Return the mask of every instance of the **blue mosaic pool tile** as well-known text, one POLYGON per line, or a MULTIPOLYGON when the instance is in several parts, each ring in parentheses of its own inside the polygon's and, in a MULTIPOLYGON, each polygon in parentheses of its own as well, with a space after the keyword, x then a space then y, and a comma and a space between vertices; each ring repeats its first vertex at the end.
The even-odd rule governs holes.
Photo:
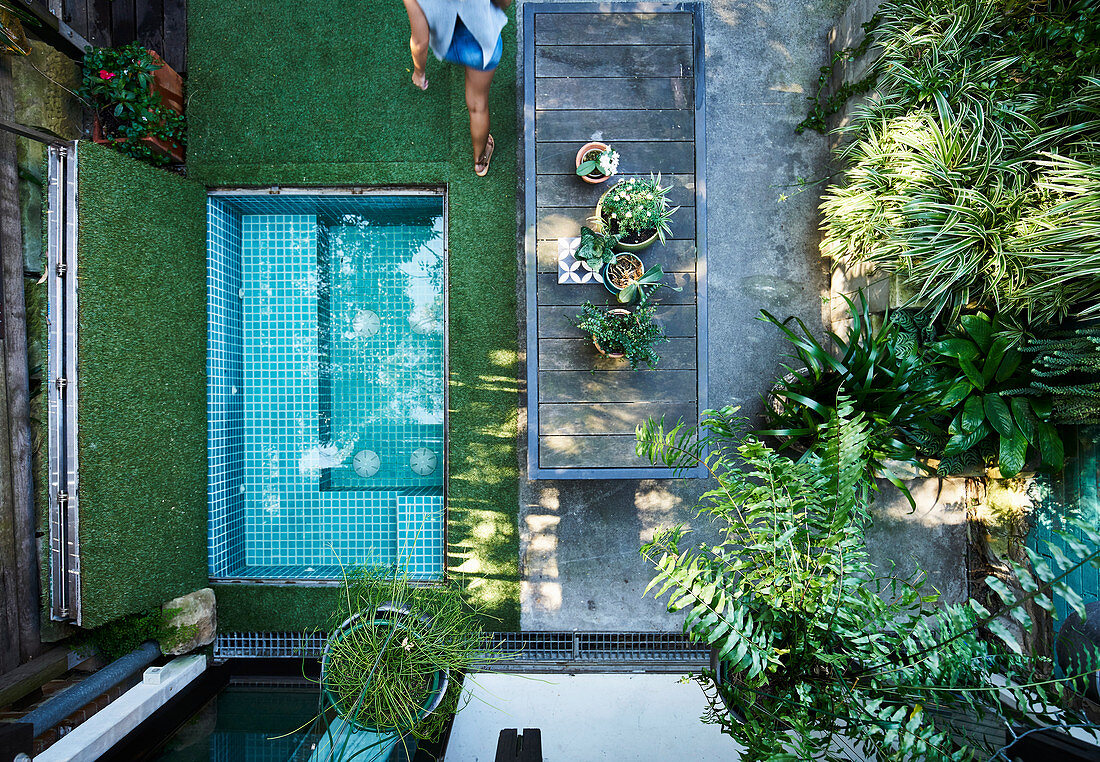
POLYGON ((413 317, 442 320, 442 198, 285 198, 211 196, 208 215, 210 478, 210 564, 213 577, 338 579, 341 564, 392 564, 402 554, 410 559, 409 575, 419 579, 437 578, 443 570, 443 347, 441 322, 438 332, 411 330, 413 317), (348 464, 366 440, 380 450, 382 467, 371 477, 359 476, 348 464), (380 332, 372 343, 356 332, 355 317, 367 302, 378 307, 380 332), (424 285, 438 284, 438 299, 424 299, 424 285), (409 532, 415 523, 427 531, 409 532))

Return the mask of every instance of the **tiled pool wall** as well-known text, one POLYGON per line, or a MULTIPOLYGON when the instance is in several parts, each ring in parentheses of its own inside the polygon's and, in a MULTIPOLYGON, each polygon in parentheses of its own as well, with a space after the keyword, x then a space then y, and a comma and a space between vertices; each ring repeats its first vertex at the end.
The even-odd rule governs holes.
POLYGON ((339 578, 340 565, 398 563, 413 578, 440 577, 443 566, 443 422, 444 346, 442 312, 443 245, 442 197, 288 197, 211 195, 208 208, 210 576, 217 578, 339 578), (366 448, 379 453, 377 471, 362 477, 352 465, 353 457, 366 448), (416 314, 426 278, 436 278, 439 302, 416 314), (420 453, 419 473, 411 468, 412 452, 422 448, 437 454, 437 463, 420 453), (377 326, 362 319, 364 310, 378 315, 377 326), (406 220, 398 209, 420 210, 406 220))

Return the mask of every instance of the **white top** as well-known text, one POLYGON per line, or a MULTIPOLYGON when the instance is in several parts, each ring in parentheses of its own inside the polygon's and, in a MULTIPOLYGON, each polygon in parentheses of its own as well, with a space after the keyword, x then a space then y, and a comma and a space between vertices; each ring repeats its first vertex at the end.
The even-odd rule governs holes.
POLYGON ((459 17, 480 45, 483 57, 483 65, 487 65, 491 59, 498 39, 507 21, 506 13, 488 0, 417 0, 427 19, 430 30, 430 46, 437 59, 442 60, 450 46, 456 21, 459 17))

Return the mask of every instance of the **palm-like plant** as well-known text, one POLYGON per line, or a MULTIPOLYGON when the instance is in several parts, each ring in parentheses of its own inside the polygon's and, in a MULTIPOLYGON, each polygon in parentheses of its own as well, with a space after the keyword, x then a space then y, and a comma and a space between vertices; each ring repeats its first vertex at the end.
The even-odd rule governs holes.
POLYGON ((767 409, 768 428, 756 434, 783 438, 785 446, 798 443, 809 449, 836 414, 836 400, 841 396, 866 419, 869 432, 867 468, 883 475, 905 493, 904 485, 890 469, 889 460, 902 460, 922 469, 918 455, 934 453, 934 443, 943 434, 933 419, 944 408, 938 399, 941 388, 918 358, 901 346, 898 327, 888 320, 876 331, 867 301, 861 291, 859 308, 846 298, 852 318, 852 328, 845 339, 830 331, 828 335, 831 350, 822 345, 801 321, 791 317, 782 322, 764 310, 761 318, 781 329, 794 350, 788 375, 778 381, 772 392, 774 404, 767 409), (799 333, 787 326, 792 322, 799 326, 799 333))

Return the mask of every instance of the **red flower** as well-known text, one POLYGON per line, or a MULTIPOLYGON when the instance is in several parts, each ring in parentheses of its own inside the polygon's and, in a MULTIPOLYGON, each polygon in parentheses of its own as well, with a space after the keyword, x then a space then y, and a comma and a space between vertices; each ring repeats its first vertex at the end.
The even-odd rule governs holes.
POLYGON ((103 80, 109 80, 115 77, 116 74, 103 69, 101 69, 98 74, 99 78, 103 80))

